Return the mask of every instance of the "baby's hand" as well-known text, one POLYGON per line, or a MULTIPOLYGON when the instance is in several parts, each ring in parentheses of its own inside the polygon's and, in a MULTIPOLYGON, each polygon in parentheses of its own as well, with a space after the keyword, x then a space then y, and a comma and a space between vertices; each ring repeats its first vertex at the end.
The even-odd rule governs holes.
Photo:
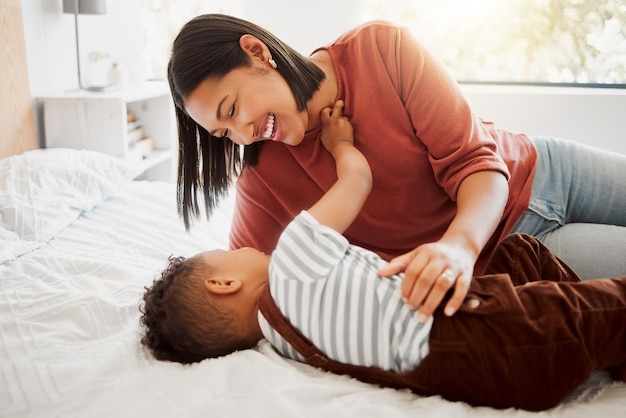
POLYGON ((321 135, 321 140, 326 149, 332 153, 332 149, 339 143, 344 141, 353 144, 354 140, 353 135, 353 128, 347 117, 342 115, 342 111, 344 103, 343 100, 338 100, 333 107, 326 107, 321 112, 321 120, 322 124, 321 135))

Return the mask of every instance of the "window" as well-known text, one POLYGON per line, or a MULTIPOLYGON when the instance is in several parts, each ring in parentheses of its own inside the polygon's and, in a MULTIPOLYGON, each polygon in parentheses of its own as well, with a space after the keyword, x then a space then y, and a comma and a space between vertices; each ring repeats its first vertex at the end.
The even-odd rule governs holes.
POLYGON ((366 0, 363 4, 363 19, 385 19, 410 27, 414 34, 433 50, 461 82, 566 83, 607 86, 626 88, 626 0, 437 0, 366 0))

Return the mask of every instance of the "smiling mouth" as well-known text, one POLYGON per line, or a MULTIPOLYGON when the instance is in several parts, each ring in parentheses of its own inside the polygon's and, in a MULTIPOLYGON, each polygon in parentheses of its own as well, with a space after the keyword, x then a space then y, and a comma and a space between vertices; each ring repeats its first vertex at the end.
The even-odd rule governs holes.
POLYGON ((267 118, 266 118, 264 130, 261 133, 261 137, 262 139, 271 140, 274 133, 275 121, 275 115, 271 112, 267 118))

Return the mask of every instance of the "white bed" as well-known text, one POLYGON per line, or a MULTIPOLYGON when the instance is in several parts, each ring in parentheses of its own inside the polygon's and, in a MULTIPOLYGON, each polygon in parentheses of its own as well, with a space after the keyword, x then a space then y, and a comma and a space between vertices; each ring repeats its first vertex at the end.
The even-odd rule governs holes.
POLYGON ((170 254, 190 255, 209 248, 226 248, 233 201, 232 195, 208 222, 199 222, 188 235, 176 215, 173 184, 130 180, 137 174, 123 162, 94 152, 53 149, 32 151, 0 161, 0 416, 5 417, 273 417, 561 417, 574 418, 626 416, 626 385, 610 382, 605 374, 599 373, 564 404, 542 413, 472 407, 462 403, 452 403, 437 397, 420 397, 407 392, 379 388, 342 376, 332 375, 279 357, 267 344, 219 359, 207 360, 191 366, 156 361, 141 347, 138 305, 145 287, 159 274, 170 254))

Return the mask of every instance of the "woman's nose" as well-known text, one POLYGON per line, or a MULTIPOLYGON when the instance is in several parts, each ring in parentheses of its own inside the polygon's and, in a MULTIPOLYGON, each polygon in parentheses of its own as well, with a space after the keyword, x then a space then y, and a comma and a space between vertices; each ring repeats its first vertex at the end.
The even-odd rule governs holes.
POLYGON ((230 138, 232 141, 240 145, 248 145, 254 142, 253 128, 252 124, 234 124, 230 129, 229 127, 231 133, 230 138))

